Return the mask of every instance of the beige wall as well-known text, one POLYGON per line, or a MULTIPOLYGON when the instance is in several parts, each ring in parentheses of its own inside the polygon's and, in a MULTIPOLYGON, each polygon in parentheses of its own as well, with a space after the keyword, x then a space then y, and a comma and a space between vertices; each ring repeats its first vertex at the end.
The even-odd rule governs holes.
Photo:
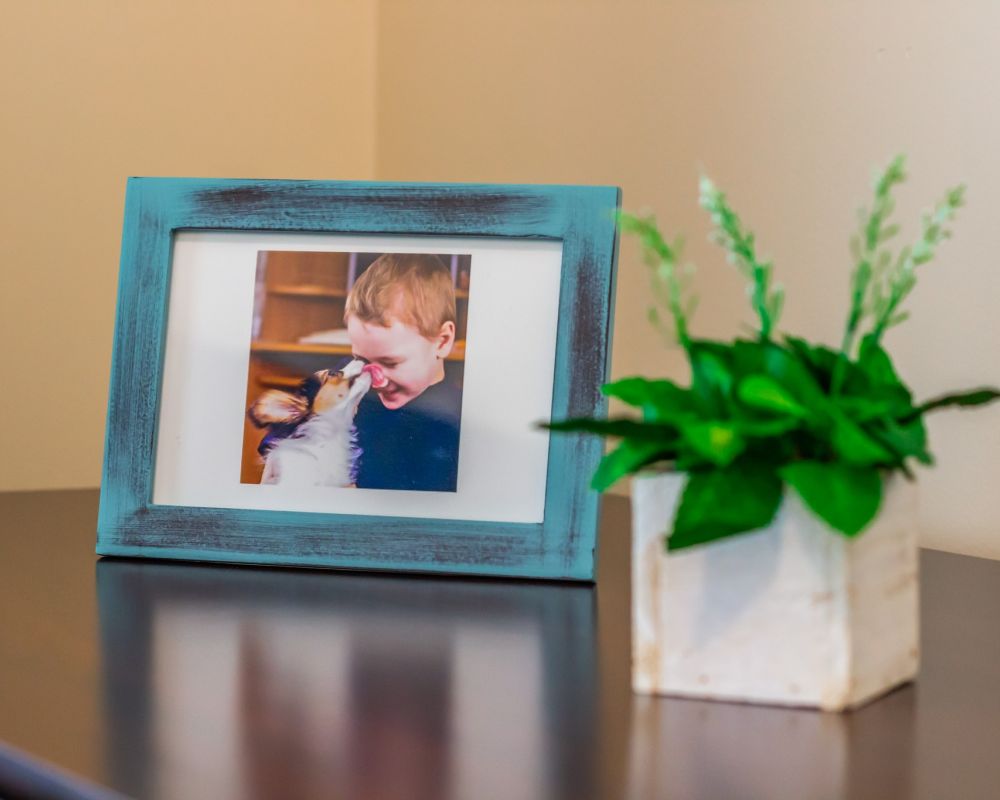
POLYGON ((124 3, 98 0, 82 3, 44 1, 6 5, 0 32, 0 226, 0 418, 3 427, 0 490, 96 486, 100 477, 125 184, 129 175, 369 179, 374 172, 375 3, 362 2, 191 2, 124 3))
MULTIPOLYGON (((924 0, 883 2, 762 0, 510 0, 504 3, 391 0, 335 3, 91 4, 39 3, 9 9, 0 33, 0 93, 4 114, 0 318, 0 413, 5 421, 0 489, 97 485, 99 478, 124 182, 132 174, 620 184, 628 209, 653 208, 670 231, 688 234, 688 256, 700 266, 698 333, 726 337, 749 318, 738 277, 705 239, 709 226, 695 199, 699 165, 718 181, 753 228, 789 292, 783 327, 835 344, 841 331, 850 265, 846 245, 857 205, 868 197, 871 170, 899 150, 909 154, 913 177, 900 193, 898 213, 906 235, 916 232, 919 212, 956 180, 969 182, 968 203, 938 261, 925 268, 910 306, 915 318, 888 338, 900 367, 920 397, 986 382, 1000 384, 1000 329, 990 306, 1000 297, 1000 269, 994 268, 992 209, 1000 206, 1000 97, 991 86, 1000 65, 1000 8, 990 0, 972 0, 949 8, 924 0)), ((929 426, 938 468, 921 474, 925 542, 932 546, 999 557, 1000 408, 936 415, 929 426)), ((677 353, 664 351, 646 325, 647 282, 634 243, 626 240, 622 249, 613 371, 687 377, 677 353)))
MULTIPOLYGON (((868 197, 871 171, 900 150, 909 154, 913 177, 899 194, 898 215, 908 236, 918 231, 919 212, 953 182, 968 181, 968 203, 938 261, 926 266, 910 305, 914 318, 887 339, 901 369, 920 397, 987 382, 1000 385, 1000 325, 994 307, 1000 300, 995 211, 1000 205, 1000 96, 993 87, 1000 68, 1000 5, 988 0, 948 5, 917 0, 882 2, 763 0, 663 0, 652 2, 523 0, 495 3, 383 0, 378 27, 377 176, 382 179, 595 183, 619 184, 628 209, 653 208, 670 231, 688 233, 688 256, 700 266, 698 334, 733 335, 738 321, 751 322, 738 277, 706 239, 709 223, 696 204, 699 164, 723 187, 756 233, 764 254, 772 257, 789 294, 782 328, 839 344, 851 265, 846 247, 858 204, 868 197)), ((986 410, 940 413, 928 426, 939 467, 922 474, 924 542, 938 548, 1000 556, 1000 406, 986 410)), ((660 346, 644 321, 648 282, 633 241, 622 248, 613 365, 615 376, 641 372, 687 378, 682 362, 660 346)))

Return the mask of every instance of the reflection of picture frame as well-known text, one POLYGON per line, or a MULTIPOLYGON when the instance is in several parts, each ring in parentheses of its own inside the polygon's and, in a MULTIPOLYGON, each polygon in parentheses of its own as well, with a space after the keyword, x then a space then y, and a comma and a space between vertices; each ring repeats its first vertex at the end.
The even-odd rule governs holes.
POLYGON ((97 553, 211 561, 592 580, 599 499, 587 486, 602 449, 593 438, 548 435, 537 422, 604 412, 599 386, 607 379, 617 243, 614 215, 621 193, 614 187, 466 185, 132 178, 128 185, 98 536, 97 553), (422 485, 422 475, 455 470, 450 479, 422 485), (350 469, 329 469, 333 451, 350 469))
POLYGON ((96 575, 101 642, 101 681, 116 713, 109 714, 109 771, 114 788, 132 797, 228 796, 245 784, 261 793, 269 774, 290 782, 274 792, 281 797, 321 796, 327 787, 337 785, 336 796, 387 796, 386 777, 370 767, 392 753, 395 779, 404 774, 412 797, 483 797, 482 786, 503 785, 511 797, 544 796, 551 786, 596 786, 598 689, 593 593, 587 587, 534 584, 512 588, 493 581, 382 580, 366 574, 343 575, 336 581, 314 572, 293 577, 271 569, 219 570, 117 560, 98 563, 96 575), (559 757, 566 737, 574 739, 574 758, 559 757), (518 763, 517 776, 496 774, 507 763, 518 763), (296 752, 301 770, 289 773, 289 752, 296 752), (204 760, 206 735, 212 742, 210 762, 204 760), (497 669, 497 653, 503 653, 503 669, 497 669), (165 760, 179 769, 160 769, 165 760), (309 747, 319 737, 322 748, 309 747))

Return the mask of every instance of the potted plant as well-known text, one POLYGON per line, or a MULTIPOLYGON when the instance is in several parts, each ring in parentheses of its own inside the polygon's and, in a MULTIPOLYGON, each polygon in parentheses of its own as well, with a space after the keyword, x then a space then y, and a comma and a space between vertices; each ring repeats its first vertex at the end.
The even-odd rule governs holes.
POLYGON ((743 276, 758 324, 753 337, 722 341, 695 338, 691 332, 690 267, 680 268, 680 244, 663 237, 653 218, 620 213, 620 230, 639 236, 652 273, 657 306, 650 319, 684 350, 692 372, 689 387, 664 379, 631 376, 605 385, 602 392, 638 410, 640 417, 562 420, 547 425, 551 430, 613 437, 620 441, 601 461, 591 485, 602 492, 626 475, 633 475, 633 687, 637 691, 842 709, 858 705, 916 676, 919 659, 914 464, 932 465, 923 417, 938 408, 986 404, 1000 395, 991 387, 916 402, 883 346, 885 331, 907 319, 903 304, 915 285, 917 269, 932 259, 963 199, 964 185, 951 189, 924 219, 919 240, 894 255, 889 243, 900 227, 889 223, 894 188, 905 179, 905 158, 898 156, 876 177, 872 207, 860 211, 860 228, 853 240, 849 308, 839 350, 777 331, 784 297, 770 264, 758 255, 755 239, 710 179, 700 179, 700 204, 712 215, 714 237, 743 276))

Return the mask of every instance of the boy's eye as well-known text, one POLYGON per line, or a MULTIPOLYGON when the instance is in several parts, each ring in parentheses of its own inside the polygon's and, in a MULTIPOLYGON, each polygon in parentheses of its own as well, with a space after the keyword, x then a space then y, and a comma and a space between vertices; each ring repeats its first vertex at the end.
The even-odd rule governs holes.
POLYGON ((399 362, 395 361, 390 361, 384 360, 380 363, 384 367, 390 369, 397 367, 399 362))

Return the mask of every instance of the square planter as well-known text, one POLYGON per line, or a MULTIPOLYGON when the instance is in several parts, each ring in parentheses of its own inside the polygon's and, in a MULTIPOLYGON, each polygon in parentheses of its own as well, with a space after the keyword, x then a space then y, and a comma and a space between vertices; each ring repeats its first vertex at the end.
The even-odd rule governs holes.
POLYGON ((884 481, 882 506, 876 519, 858 536, 850 539, 826 526, 789 488, 771 526, 669 554, 664 545, 686 477, 681 473, 646 473, 633 477, 632 609, 633 625, 633 691, 735 701, 807 706, 838 712, 862 704, 915 677, 918 670, 918 557, 915 485, 894 473, 884 481))

